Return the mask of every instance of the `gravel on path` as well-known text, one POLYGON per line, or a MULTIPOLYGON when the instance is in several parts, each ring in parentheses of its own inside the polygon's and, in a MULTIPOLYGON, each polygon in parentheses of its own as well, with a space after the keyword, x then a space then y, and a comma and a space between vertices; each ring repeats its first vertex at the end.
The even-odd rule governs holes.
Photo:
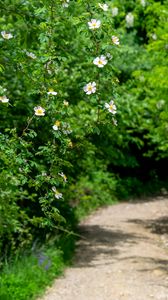
POLYGON ((76 254, 74 260, 73 266, 67 269, 62 277, 56 280, 52 286, 48 288, 44 296, 41 300, 168 300, 168 198, 159 197, 145 201, 124 203, 100 209, 83 221, 80 225, 80 232, 83 237, 77 244, 76 254))

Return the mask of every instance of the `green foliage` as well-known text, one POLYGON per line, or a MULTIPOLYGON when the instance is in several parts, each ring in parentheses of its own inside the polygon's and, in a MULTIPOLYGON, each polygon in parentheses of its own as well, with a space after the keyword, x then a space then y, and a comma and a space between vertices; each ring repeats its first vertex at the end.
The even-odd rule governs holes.
POLYGON ((112 53, 114 59, 118 54, 117 46, 112 41, 110 36, 116 32, 113 25, 113 20, 110 16, 110 11, 105 12, 95 1, 90 5, 86 0, 84 4, 80 1, 71 1, 67 7, 63 1, 42 1, 38 2, 33 0, 24 2, 19 0, 10 2, 6 1, 0 1, 2 13, 0 21, 2 30, 0 40, 2 48, 0 57, 1 73, 0 101, 1 111, 1 132, 0 153, 3 191, 1 195, 1 211, 5 213, 0 225, 1 239, 1 248, 6 245, 5 255, 20 248, 30 247, 36 235, 43 241, 49 231, 59 235, 59 227, 70 231, 75 223, 75 212, 71 206, 69 193, 77 179, 83 176, 88 177, 99 170, 92 162, 95 151, 93 136, 99 135, 104 124, 111 123, 112 118, 104 105, 111 101, 111 94, 116 92, 117 80, 111 59, 112 53), (99 68, 92 60, 105 54, 109 57, 104 68, 99 68), (96 19, 101 18, 101 26, 96 30, 90 29, 88 22, 92 20, 93 13, 96 19), (95 82, 97 90, 88 95, 87 85, 90 82, 95 82), (94 165, 91 171, 89 164, 94 165))
MULTIPOLYGON (((124 120, 124 127, 125 133, 128 132, 128 139, 140 146, 139 147, 143 149, 143 155, 147 155, 152 158, 156 157, 158 159, 167 157, 167 140, 166 125, 167 105, 166 101, 167 95, 167 87, 166 83, 168 79, 166 71, 167 59, 167 22, 166 22, 168 14, 167 5, 167 1, 163 4, 159 2, 152 1, 149 3, 147 2, 143 12, 144 20, 140 33, 139 30, 140 26, 137 22, 134 30, 136 30, 136 34, 143 33, 143 35, 138 43, 144 40, 144 46, 139 47, 135 39, 138 38, 130 32, 129 34, 132 39, 131 49, 138 49, 137 54, 134 50, 134 62, 130 64, 133 70, 129 70, 129 77, 126 83, 121 88, 119 92, 122 97, 126 107, 126 111, 120 109, 122 116, 122 120, 124 120), (129 120, 125 113, 125 112, 129 115, 129 120), (146 149, 144 149, 144 145, 147 145, 146 149), (136 42, 135 46, 132 42, 136 42)), ((130 51, 130 58, 127 55, 127 64, 133 55, 130 51)))
POLYGON ((72 192, 70 191, 73 194, 69 194, 71 195, 71 201, 73 206, 76 207, 76 214, 78 218, 79 219, 94 210, 101 206, 110 204, 114 204, 116 201, 115 193, 116 181, 112 175, 106 171, 101 170, 90 173, 89 179, 87 176, 82 176, 75 187, 73 184, 71 187, 72 192))
MULTIPOLYGON (((70 1, 0 0, 1 15, 0 20, 1 29, 0 40, 1 51, 0 56, 0 76, 1 80, 0 93, 0 184, 1 188, 0 199, 0 234, 1 266, 12 255, 31 247, 38 236, 38 243, 43 242, 53 235, 61 239, 64 246, 64 236, 71 235, 80 217, 100 206, 113 203, 117 197, 126 198, 143 194, 145 189, 154 190, 166 185, 162 182, 168 178, 160 168, 168 163, 167 116, 168 112, 167 97, 167 63, 167 36, 168 1, 116 0, 100 4, 96 1, 70 1), (97 66, 94 60, 102 55, 106 59, 104 67, 97 66), (89 28, 92 18, 100 21, 97 29, 89 28), (96 82, 96 91, 92 86, 90 91, 87 85, 96 82), (112 41, 112 36, 119 39, 119 44, 112 41), (108 107, 111 100, 115 101, 112 108, 108 107), (116 116, 114 104, 118 107, 116 116)), ((4 286, 8 285, 17 291, 16 280, 3 277, 4 286)), ((29 288, 21 287, 16 297, 30 297, 29 288)), ((37 264, 33 257, 30 265, 37 264)), ((33 293, 39 288, 31 286, 33 293)), ((43 280, 43 273, 38 276, 43 280)), ((27 279, 22 274, 23 282, 27 279)))
POLYGON ((57 250, 53 247, 46 250, 40 250, 35 254, 19 257, 15 258, 15 260, 9 265, 7 264, 3 269, 0 276, 0 299, 5 300, 16 300, 14 299, 22 300, 35 299, 37 295, 41 294, 45 287, 47 285, 56 277, 62 273, 64 264, 63 263, 63 254, 61 250, 57 250))

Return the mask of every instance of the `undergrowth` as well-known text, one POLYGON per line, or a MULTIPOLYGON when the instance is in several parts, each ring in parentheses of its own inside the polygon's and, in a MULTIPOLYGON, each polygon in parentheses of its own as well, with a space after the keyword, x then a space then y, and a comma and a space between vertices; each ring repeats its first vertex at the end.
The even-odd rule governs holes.
POLYGON ((72 255, 74 249, 75 237, 71 235, 63 234, 59 241, 54 242, 50 240, 49 243, 42 247, 34 249, 25 253, 19 253, 16 257, 5 263, 2 271, 0 277, 0 300, 33 300, 44 293, 45 288, 53 282, 53 280, 62 274, 66 266, 69 265, 72 255))

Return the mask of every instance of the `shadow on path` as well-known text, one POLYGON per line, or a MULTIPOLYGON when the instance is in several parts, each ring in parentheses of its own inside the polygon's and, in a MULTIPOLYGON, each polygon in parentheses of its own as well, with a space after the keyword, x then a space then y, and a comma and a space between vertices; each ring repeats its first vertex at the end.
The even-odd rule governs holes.
POLYGON ((79 227, 79 231, 83 238, 79 242, 79 254, 77 246, 77 250, 75 262, 76 267, 91 267, 99 264, 99 261, 96 262, 97 258, 101 256, 106 256, 106 259, 110 258, 110 260, 116 259, 119 254, 120 250, 118 248, 126 243, 129 244, 136 244, 142 237, 132 233, 123 232, 122 230, 115 230, 111 227, 104 227, 97 225, 83 225, 79 227))
POLYGON ((134 223, 138 225, 143 226, 145 228, 150 230, 150 232, 157 234, 168 234, 168 216, 166 215, 153 220, 154 219, 145 220, 139 219, 135 219, 127 220, 128 223, 134 223))
MULTIPOLYGON (((115 227, 111 226, 107 226, 93 225, 87 224, 79 226, 79 232, 83 238, 78 243, 76 254, 74 267, 82 268, 83 267, 95 267, 99 265, 109 265, 114 263, 123 261, 123 264, 129 261, 135 266, 139 272, 149 272, 151 273, 156 271, 156 273, 168 274, 168 259, 159 259, 159 251, 158 253, 158 257, 154 258, 143 255, 141 253, 137 253, 137 256, 132 255, 128 250, 133 246, 137 246, 137 252, 138 250, 138 245, 141 241, 145 242, 146 239, 149 243, 148 236, 143 235, 143 233, 139 234, 127 232, 127 228, 126 224, 124 230, 118 229, 117 231, 115 227), (128 255, 123 257, 126 248, 128 255), (102 262, 101 260, 104 256, 104 261, 102 262), (142 267, 137 267, 140 263, 142 267)), ((164 216, 154 220, 130 219, 126 220, 126 223, 131 223, 138 225, 146 230, 146 231, 157 234, 168 232, 168 216, 164 216)), ((150 242, 153 242, 152 238, 150 242)))

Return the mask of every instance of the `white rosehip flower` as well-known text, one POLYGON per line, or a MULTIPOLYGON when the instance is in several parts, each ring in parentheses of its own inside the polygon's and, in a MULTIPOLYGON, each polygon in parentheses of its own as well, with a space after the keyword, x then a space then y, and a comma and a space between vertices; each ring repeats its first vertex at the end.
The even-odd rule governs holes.
POLYGON ((69 5, 69 0, 65 0, 64 2, 63 0, 62 6, 64 7, 68 7, 69 5))
POLYGON ((7 31, 1 31, 1 34, 3 38, 8 40, 9 39, 13 38, 13 35, 10 33, 5 32, 7 31))
POLYGON ((132 13, 128 13, 125 18, 126 20, 126 27, 129 28, 134 26, 134 17, 132 13))
POLYGON ((88 95, 89 95, 96 92, 96 83, 95 82, 92 82, 88 83, 85 87, 84 85, 84 89, 83 87, 85 93, 88 95))
POLYGON ((62 193, 61 193, 54 187, 52 187, 52 191, 54 192, 55 196, 55 198, 59 199, 62 198, 62 193))
POLYGON ((65 100, 63 102, 64 107, 65 106, 69 106, 69 102, 65 100))
POLYGON ((62 172, 57 174, 62 177, 65 182, 67 182, 67 178, 65 174, 62 172))
POLYGON ((26 55, 31 58, 34 59, 36 59, 37 58, 35 54, 31 52, 27 52, 26 50, 26 55))
POLYGON ((111 100, 110 103, 105 103, 105 108, 108 109, 109 112, 113 114, 116 114, 116 105, 115 105, 113 100, 111 100))
POLYGON ((49 95, 53 95, 53 96, 57 95, 57 91, 56 93, 53 89, 48 89, 50 90, 46 93, 49 95))
POLYGON ((93 30, 99 28, 101 24, 101 21, 99 20, 93 19, 92 18, 90 22, 88 22, 89 29, 93 30))
POLYGON ((34 107, 35 115, 38 116, 44 116, 45 114, 45 109, 40 106, 36 106, 38 107, 34 107))
POLYGON ((112 36, 112 41, 115 45, 119 45, 120 44, 119 39, 117 36, 112 36))
POLYGON ((57 129, 58 131, 61 123, 61 122, 57 120, 54 124, 53 127, 53 129, 57 131, 57 129))
POLYGON ((118 10, 119 12, 118 7, 113 7, 112 10, 112 16, 114 17, 118 15, 118 10))
POLYGON ((5 96, 0 96, 0 102, 4 103, 8 103, 9 101, 9 99, 4 95, 5 96))
POLYGON ((107 63, 107 60, 105 56, 103 55, 101 55, 101 56, 94 59, 93 62, 93 63, 99 67, 100 68, 104 67, 107 63))
POLYGON ((103 11, 107 11, 108 9, 108 5, 106 4, 102 4, 100 3, 98 4, 99 6, 103 11))

